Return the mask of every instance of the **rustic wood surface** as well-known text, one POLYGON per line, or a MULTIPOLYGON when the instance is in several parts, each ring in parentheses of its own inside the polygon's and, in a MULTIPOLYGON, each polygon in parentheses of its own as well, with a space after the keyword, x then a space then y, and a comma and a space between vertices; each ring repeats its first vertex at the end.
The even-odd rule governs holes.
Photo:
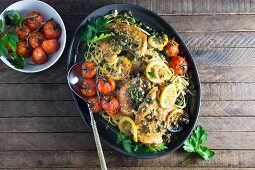
MULTIPOLYGON (((198 157, 194 157, 184 165, 178 165, 187 154, 180 149, 174 153, 160 158, 146 160, 127 157, 116 152, 103 144, 107 164, 109 169, 146 170, 156 169, 161 170, 171 169, 184 170, 214 170, 218 169, 245 170, 255 169, 255 60, 255 0, 156 0, 50 0, 46 0, 46 2, 56 9, 63 18, 67 29, 68 38, 65 52, 59 61, 51 68, 43 72, 34 74, 27 74, 16 72, 0 62, 0 169, 15 169, 72 170, 76 169, 89 170, 99 169, 99 163, 92 134, 82 121, 72 99, 70 91, 66 83, 66 62, 69 45, 75 29, 84 18, 91 12, 101 6, 113 3, 131 3, 140 5, 161 15, 178 31, 190 50, 196 63, 202 84, 202 98, 201 109, 198 124, 202 124, 208 132, 208 140, 206 144, 216 151, 216 156, 209 161, 204 161, 198 157)), ((1 0, 0 12, 16 0, 1 0)))

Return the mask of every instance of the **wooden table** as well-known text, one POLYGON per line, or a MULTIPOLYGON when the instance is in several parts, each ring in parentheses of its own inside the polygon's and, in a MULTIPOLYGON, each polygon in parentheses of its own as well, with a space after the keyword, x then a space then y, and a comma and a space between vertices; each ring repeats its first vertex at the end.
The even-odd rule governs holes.
MULTIPOLYGON (((255 167, 255 57, 255 0, 249 0, 210 0, 206 1, 202 0, 173 0, 169 1, 163 0, 121 0, 120 2, 134 3, 149 9, 161 15, 178 31, 190 50, 196 63, 202 84, 202 104, 198 124, 202 124, 208 132, 208 140, 205 144, 216 151, 216 156, 208 162, 195 157, 182 166, 178 164, 187 154, 180 150, 170 155, 156 159, 144 160, 127 157, 116 152, 104 144, 104 151, 109 169, 130 169, 134 170, 155 169, 165 170, 174 167, 173 169, 246 169, 255 167)), ((69 45, 75 29, 87 14, 103 5, 118 2, 114 0, 87 1, 83 0, 47 0, 46 2, 55 8, 63 18, 67 29, 68 40, 64 54, 54 66, 46 71, 35 74, 26 74, 17 72, 9 68, 1 62, 0 69, 0 168, 16 168, 31 169, 35 168, 50 169, 99 169, 99 163, 94 142, 93 136, 89 130, 83 123, 73 102, 66 80, 66 62, 69 45)), ((14 2, 14 0, 1 0, 0 7, 1 11, 14 2)))

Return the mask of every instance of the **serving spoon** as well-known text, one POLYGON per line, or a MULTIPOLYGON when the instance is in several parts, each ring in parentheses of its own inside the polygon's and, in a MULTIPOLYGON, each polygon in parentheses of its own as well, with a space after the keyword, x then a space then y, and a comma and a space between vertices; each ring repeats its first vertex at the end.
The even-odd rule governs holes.
POLYGON ((91 120, 90 122, 91 124, 94 137, 98 154, 99 159, 101 168, 101 170, 107 170, 107 168, 103 152, 99 136, 96 124, 93 113, 91 110, 89 105, 86 101, 82 93, 81 94, 82 84, 84 79, 81 75, 82 65, 83 63, 81 62, 76 64, 75 64, 69 69, 67 77, 67 80, 70 87, 73 92, 87 103, 90 116, 91 120))

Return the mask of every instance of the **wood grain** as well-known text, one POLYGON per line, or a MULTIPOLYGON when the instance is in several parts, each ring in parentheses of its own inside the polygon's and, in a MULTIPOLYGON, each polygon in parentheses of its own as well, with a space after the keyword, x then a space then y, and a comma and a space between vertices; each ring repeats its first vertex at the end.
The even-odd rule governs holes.
MULTIPOLYGON (((157 13, 165 15, 198 15, 233 14, 255 14, 254 4, 254 0, 240 0, 236 1, 226 0, 220 0, 216 1, 214 0, 210 0, 206 1, 202 0, 191 1, 187 0, 174 0, 170 1, 164 0, 155 1, 151 0, 137 0, 139 1, 131 0, 110 0, 104 1, 105 0, 90 1, 86 1, 74 0, 70 4, 68 0, 62 0, 63 3, 59 3, 55 0, 46 0, 46 2, 56 9, 62 15, 67 15, 71 13, 74 15, 85 15, 102 6, 113 3, 128 3, 137 4, 149 9, 157 13)), ((4 0, 1 4, 0 9, 4 9, 9 5, 15 2, 15 0, 4 0)))
MULTIPOLYGON (((186 167, 190 168, 195 167, 202 168, 200 167, 212 168, 216 166, 224 168, 224 167, 229 168, 229 167, 236 168, 251 168, 255 166, 255 151, 225 150, 215 150, 217 157, 215 157, 209 161, 205 161, 195 156, 189 161, 182 166, 178 165, 184 158, 187 154, 180 151, 174 153, 161 158, 153 159, 139 159, 125 156, 121 155, 114 151, 104 151, 105 156, 107 164, 109 168, 126 167, 124 168, 133 167, 144 167, 149 168, 160 167, 186 167)), ((0 152, 0 166, 3 168, 32 168, 41 167, 39 168, 48 167, 46 168, 55 167, 67 167, 78 168, 82 167, 91 168, 98 168, 99 164, 96 151, 74 151, 76 152, 68 151, 7 151, 3 152, 0 152)))
MULTIPOLYGON (((254 31, 255 29, 255 24, 254 26, 255 20, 253 16, 254 15, 212 15, 208 16, 200 15, 194 16, 196 15, 190 15, 186 16, 180 15, 176 15, 178 16, 162 16, 166 21, 170 23, 177 32, 215 32, 244 31, 254 31)), ((63 15, 62 17, 65 22, 69 23, 69 28, 68 26, 67 31, 72 31, 76 30, 76 29, 81 22, 81 21, 85 19, 86 15, 71 16, 69 15, 63 15)))
MULTIPOLYGON (((41 132, 45 132, 43 133, 52 132, 59 132, 63 133, 70 132, 90 132, 90 131, 79 116, 75 117, 29 117, 23 118, 25 117, 19 118, 0 118, 0 126, 1 132, 34 132, 32 133, 41 132)), ((243 132, 251 131, 255 131, 254 127, 255 125, 255 121, 254 117, 199 117, 197 124, 203 125, 206 130, 211 132, 224 131, 232 131, 230 132, 239 131, 237 132, 245 131, 243 132)))
MULTIPOLYGON (((35 150, 72 150, 76 151, 83 150, 94 150, 96 149, 93 136, 91 133, 87 133, 82 133, 0 133, 0 142, 1 140, 0 146, 1 150, 35 150)), ((254 144, 255 136, 255 132, 222 132, 208 132, 209 139, 205 143, 205 145, 212 149, 225 149, 248 150, 250 149, 255 150, 255 142, 254 144), (245 143, 244 141, 239 139, 245 139, 245 143)), ((108 149, 109 147, 103 144, 103 148, 108 149)))

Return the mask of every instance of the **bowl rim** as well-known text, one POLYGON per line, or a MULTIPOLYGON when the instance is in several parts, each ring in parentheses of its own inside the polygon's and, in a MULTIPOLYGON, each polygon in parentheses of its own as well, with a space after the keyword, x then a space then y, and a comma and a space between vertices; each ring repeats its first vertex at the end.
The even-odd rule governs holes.
MULTIPOLYGON (((93 11, 83 19, 73 35, 72 42, 71 40, 67 61, 67 72, 72 65, 71 62, 73 47, 75 39, 76 36, 80 29, 84 24, 85 20, 89 20, 91 17, 91 15, 100 16, 95 14, 100 11, 101 9, 112 7, 113 10, 115 5, 116 6, 132 6, 139 9, 139 10, 143 10, 146 12, 148 12, 161 19, 163 23, 167 25, 172 28, 172 32, 179 37, 180 41, 180 44, 182 44, 184 49, 185 49, 187 55, 189 55, 191 59, 190 61, 191 61, 194 67, 193 71, 196 76, 197 82, 197 105, 195 110, 196 114, 195 118, 194 123, 187 133, 187 137, 181 142, 172 149, 156 153, 146 154, 128 153, 121 149, 113 145, 104 138, 100 137, 101 140, 109 146, 115 150, 127 156, 128 156, 141 159, 149 159, 161 157, 172 153, 182 146, 186 139, 191 135, 192 131, 197 123, 197 120, 199 116, 199 114, 201 103, 201 85, 198 72, 197 67, 189 50, 184 42, 175 29, 162 17, 158 14, 148 9, 141 6, 135 4, 125 3, 111 3, 113 4, 104 5, 100 7, 99 7, 93 11)), ((80 115, 85 123, 89 128, 91 131, 92 129, 91 124, 88 122, 90 122, 84 115, 78 100, 80 99, 76 94, 71 91, 76 106, 78 110, 80 115)))
POLYGON ((13 66, 7 61, 5 56, 3 54, 0 58, 4 64, 16 71, 24 73, 34 73, 41 72, 49 68, 55 64, 59 59, 62 55, 64 51, 66 44, 67 35, 66 34, 66 30, 64 22, 62 18, 56 10, 48 4, 39 0, 20 0, 10 5, 4 9, 0 15, 1 16, 3 16, 6 9, 10 7, 19 3, 22 3, 23 1, 28 2, 34 2, 39 4, 42 5, 46 6, 54 12, 56 13, 57 17, 59 17, 61 22, 60 24, 63 26, 62 31, 62 35, 60 36, 64 36, 64 40, 60 43, 63 43, 63 47, 60 52, 58 57, 54 60, 50 64, 43 68, 36 70, 30 70, 18 69, 13 66))

